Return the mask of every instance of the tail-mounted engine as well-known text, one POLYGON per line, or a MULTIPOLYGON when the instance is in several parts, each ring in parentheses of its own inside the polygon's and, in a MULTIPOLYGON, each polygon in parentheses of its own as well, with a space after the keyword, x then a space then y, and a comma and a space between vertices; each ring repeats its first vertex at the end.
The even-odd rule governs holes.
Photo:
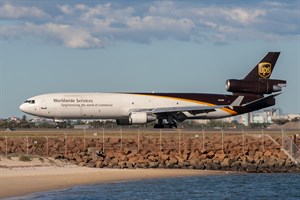
POLYGON ((250 81, 242 80, 230 79, 226 81, 226 87, 227 91, 240 94, 258 94, 256 95, 270 94, 274 92, 279 92, 283 89, 281 88, 286 86, 286 82, 285 80, 265 79, 260 79, 257 81, 250 81))

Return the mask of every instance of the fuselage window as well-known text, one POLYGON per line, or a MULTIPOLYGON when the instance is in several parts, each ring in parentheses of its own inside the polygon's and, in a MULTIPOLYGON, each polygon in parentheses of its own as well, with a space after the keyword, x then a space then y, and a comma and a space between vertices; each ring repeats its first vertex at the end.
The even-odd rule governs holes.
POLYGON ((25 103, 34 104, 35 104, 35 100, 26 100, 25 103))

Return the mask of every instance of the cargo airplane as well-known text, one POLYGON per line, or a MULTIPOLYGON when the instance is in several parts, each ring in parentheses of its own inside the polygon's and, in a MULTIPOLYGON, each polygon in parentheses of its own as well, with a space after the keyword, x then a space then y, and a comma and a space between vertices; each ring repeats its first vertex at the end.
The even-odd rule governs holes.
POLYGON ((275 96, 279 95, 282 88, 286 86, 286 80, 270 79, 280 52, 269 52, 252 70, 245 78, 240 80, 234 79, 230 79, 226 81, 226 89, 233 95, 217 94, 189 93, 61 93, 45 94, 32 97, 27 100, 20 106, 20 110, 29 114, 55 120, 70 119, 115 119, 118 125, 122 125, 143 124, 156 121, 154 128, 176 128, 177 124, 189 119, 215 119, 229 117, 246 113, 261 109, 275 105, 275 96))

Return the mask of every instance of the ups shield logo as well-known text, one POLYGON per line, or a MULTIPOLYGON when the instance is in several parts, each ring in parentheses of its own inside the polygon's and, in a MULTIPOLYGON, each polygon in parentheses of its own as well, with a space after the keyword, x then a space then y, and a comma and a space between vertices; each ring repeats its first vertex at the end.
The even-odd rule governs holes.
POLYGON ((270 77, 271 73, 271 64, 266 62, 261 62, 263 63, 259 63, 258 66, 258 72, 259 76, 263 78, 267 78, 270 77))

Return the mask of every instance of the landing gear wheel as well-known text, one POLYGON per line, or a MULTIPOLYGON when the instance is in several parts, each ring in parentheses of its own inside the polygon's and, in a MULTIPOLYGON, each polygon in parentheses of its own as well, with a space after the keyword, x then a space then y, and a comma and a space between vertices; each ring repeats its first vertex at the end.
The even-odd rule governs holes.
POLYGON ((154 128, 160 129, 167 128, 177 128, 177 125, 174 121, 174 123, 160 124, 156 124, 155 123, 154 128))
POLYGON ((154 128, 158 129, 163 128, 163 125, 161 124, 156 124, 155 123, 154 128))
POLYGON ((173 122, 172 127, 177 129, 177 125, 178 124, 174 123, 173 122))
POLYGON ((172 123, 165 124, 165 128, 177 128, 177 124, 174 122, 172 123))

